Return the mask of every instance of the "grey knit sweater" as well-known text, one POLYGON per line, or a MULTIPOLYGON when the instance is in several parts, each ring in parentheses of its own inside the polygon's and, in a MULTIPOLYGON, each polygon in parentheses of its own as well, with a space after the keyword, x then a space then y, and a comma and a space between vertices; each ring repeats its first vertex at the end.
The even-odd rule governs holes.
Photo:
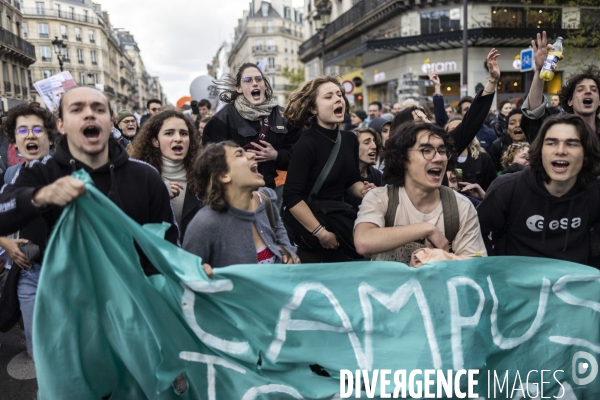
MULTIPOLYGON (((276 232, 271 229, 264 201, 259 206, 255 212, 251 212, 229 207, 228 211, 223 213, 214 210, 207 206, 199 210, 188 226, 182 248, 201 257, 204 263, 208 263, 214 268, 238 264, 254 264, 258 263, 257 253, 252 234, 252 224, 254 223, 259 234, 269 249, 276 257, 276 263, 282 263, 282 254, 277 246, 281 245, 294 254, 296 253, 295 247, 291 245, 280 217, 275 207, 274 207, 276 232)), ((268 193, 274 205, 276 200, 275 192, 268 188, 260 188, 268 193)))

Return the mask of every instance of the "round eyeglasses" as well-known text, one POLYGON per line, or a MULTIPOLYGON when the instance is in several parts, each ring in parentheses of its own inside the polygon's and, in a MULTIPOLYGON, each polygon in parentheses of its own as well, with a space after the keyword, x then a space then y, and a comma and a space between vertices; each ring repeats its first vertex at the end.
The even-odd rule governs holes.
POLYGON ((421 149, 415 149, 412 151, 417 151, 421 152, 424 158, 424 159, 429 161, 433 159, 434 158, 436 153, 437 153, 443 158, 447 158, 448 155, 447 150, 445 147, 441 147, 437 149, 432 147, 425 147, 421 149))
POLYGON ((259 83, 263 81, 263 80, 262 76, 258 76, 254 77, 245 77, 241 79, 241 81, 247 84, 252 83, 253 79, 256 83, 259 83))
POLYGON ((44 134, 45 132, 44 128, 41 126, 37 126, 37 125, 30 128, 29 128, 25 126, 21 126, 16 128, 15 133, 21 136, 26 136, 30 132, 35 136, 40 136, 44 134))

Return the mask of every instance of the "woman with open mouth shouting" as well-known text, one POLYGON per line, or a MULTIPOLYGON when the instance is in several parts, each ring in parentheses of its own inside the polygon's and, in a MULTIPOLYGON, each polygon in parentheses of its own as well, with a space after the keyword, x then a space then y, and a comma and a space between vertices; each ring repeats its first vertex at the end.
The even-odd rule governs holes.
POLYGON ((300 136, 302 130, 289 124, 282 116, 281 110, 273 96, 273 91, 269 82, 257 65, 250 63, 245 63, 240 66, 235 77, 229 76, 222 80, 214 82, 225 90, 220 94, 219 99, 228 104, 214 115, 206 125, 203 132, 202 141, 203 145, 229 140, 233 141, 255 155, 258 163, 258 171, 263 175, 267 187, 275 188, 276 170, 287 171, 291 153, 291 148, 296 142, 300 136))
POLYGON ((375 185, 363 181, 359 169, 359 144, 355 133, 338 130, 345 114, 349 112, 348 102, 341 85, 336 76, 321 76, 306 82, 292 94, 283 115, 292 123, 306 128, 295 146, 291 159, 283 195, 284 208, 284 222, 290 236, 299 247, 298 254, 304 262, 331 262, 346 261, 350 258, 361 259, 354 249, 353 234, 353 226, 356 214, 352 207, 344 202, 344 196, 354 196, 360 198, 375 185))
POLYGON ((165 110, 154 115, 147 120, 131 146, 130 156, 148 163, 155 167, 161 175, 171 195, 171 201, 180 233, 180 239, 183 239, 187 226, 201 206, 201 202, 196 195, 193 167, 201 148, 198 133, 191 120, 182 113, 174 110, 165 110))
POLYGON ((292 264, 300 262, 293 247, 290 242, 274 203, 276 198, 274 190, 264 187, 265 181, 259 172, 255 154, 245 150, 232 140, 208 145, 196 161, 194 168, 198 192, 203 198, 204 206, 196 215, 191 222, 182 248, 202 258, 205 270, 209 277, 213 276, 212 269, 239 264, 292 264))
MULTIPOLYGON (((10 329, 19 319, 17 303, 11 300, 18 298, 18 302, 23 318, 27 351, 30 358, 33 354, 32 345, 32 334, 33 312, 43 253, 46 243, 46 225, 41 215, 10 237, 0 236, 0 247, 4 248, 6 252, 12 261, 12 267, 9 271, 0 302, 0 329, 10 329)), ((59 134, 57 130, 54 116, 47 110, 40 107, 39 102, 29 104, 22 104, 12 108, 3 127, 10 143, 14 144, 25 161, 8 168, 4 177, 4 184, 10 184, 17 177, 20 170, 49 155, 50 149, 59 134)))

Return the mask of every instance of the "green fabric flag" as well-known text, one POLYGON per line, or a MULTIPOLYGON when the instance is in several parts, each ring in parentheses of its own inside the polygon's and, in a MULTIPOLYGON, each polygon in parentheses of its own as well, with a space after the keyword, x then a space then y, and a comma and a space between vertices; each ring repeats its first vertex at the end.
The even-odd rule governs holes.
POLYGON ((79 170, 74 176, 86 182, 87 192, 67 207, 56 226, 45 255, 34 314, 34 349, 40 399, 188 399, 336 399, 349 397, 378 398, 397 390, 400 397, 426 397, 426 389, 438 398, 459 398, 469 390, 481 398, 527 398, 536 394, 567 399, 600 399, 598 360, 600 356, 600 273, 592 268, 562 261, 517 257, 496 257, 432 263, 415 270, 394 262, 364 262, 292 265, 238 265, 215 270, 215 280, 207 279, 200 259, 161 239, 168 225, 139 226, 93 187, 89 175, 79 170), (134 241, 163 275, 144 277, 134 241), (179 395, 172 383, 182 373, 188 389, 179 395), (439 378, 440 374, 450 377, 450 391, 439 378))

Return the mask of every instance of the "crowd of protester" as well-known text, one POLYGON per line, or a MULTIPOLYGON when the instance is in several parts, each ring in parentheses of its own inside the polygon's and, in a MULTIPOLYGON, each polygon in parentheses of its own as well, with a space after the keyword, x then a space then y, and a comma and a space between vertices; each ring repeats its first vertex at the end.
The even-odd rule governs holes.
MULTIPOLYGON (((0 194, 0 243, 13 267, 6 271, 0 306, 0 330, 10 329, 22 315, 28 352, 33 353, 31 337, 33 306, 44 253, 50 234, 64 207, 86 191, 83 183, 69 175, 80 168, 88 172, 96 187, 138 223, 165 222, 172 224, 165 239, 202 258, 207 275, 213 276, 213 269, 235 264, 340 262, 358 260, 391 260, 410 264, 412 253, 422 248, 441 251, 459 258, 507 255, 546 257, 598 266, 600 216, 598 178, 600 171, 599 69, 593 66, 570 78, 550 104, 546 102, 537 74, 522 108, 510 101, 499 101, 494 118, 489 118, 501 73, 495 48, 487 56, 488 83, 477 95, 460 99, 455 108, 444 100, 439 75, 429 74, 434 87, 433 111, 411 100, 386 106, 374 100, 366 110, 352 110, 337 76, 320 76, 301 84, 284 107, 275 101, 270 83, 258 66, 247 62, 232 76, 218 82, 224 107, 213 115, 208 99, 192 102, 190 115, 162 105, 159 100, 149 100, 146 114, 140 121, 127 109, 115 115, 103 93, 91 87, 72 88, 62 98, 55 116, 35 103, 13 107, 3 123, 0 147, 4 184, 0 194), (11 147, 21 159, 10 159, 11 147)), ((535 65, 541 65, 551 47, 542 33, 534 44, 535 65)), ((158 273, 142 253, 139 260, 145 275, 158 273)))

